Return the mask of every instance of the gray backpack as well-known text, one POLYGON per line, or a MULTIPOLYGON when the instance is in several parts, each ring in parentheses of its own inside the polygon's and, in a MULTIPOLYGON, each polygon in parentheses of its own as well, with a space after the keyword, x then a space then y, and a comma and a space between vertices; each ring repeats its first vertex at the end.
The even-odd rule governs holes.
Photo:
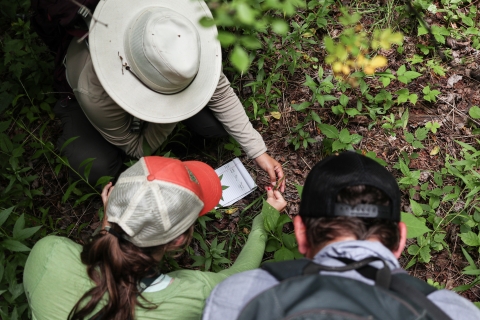
POLYGON ((243 320, 293 319, 298 320, 341 320, 378 319, 385 320, 389 319, 414 320, 446 320, 450 318, 425 296, 437 290, 423 281, 410 276, 403 270, 391 271, 384 260, 375 257, 371 257, 358 261, 342 258, 337 259, 347 264, 341 267, 333 267, 320 265, 306 259, 264 264, 262 268, 276 278, 280 283, 258 295, 244 307, 238 319, 243 320), (339 272, 355 270, 365 277, 375 281, 373 286, 360 281, 340 276, 320 275, 319 271, 330 271, 339 272), (384 267, 380 270, 367 264, 378 260, 383 261, 384 267))

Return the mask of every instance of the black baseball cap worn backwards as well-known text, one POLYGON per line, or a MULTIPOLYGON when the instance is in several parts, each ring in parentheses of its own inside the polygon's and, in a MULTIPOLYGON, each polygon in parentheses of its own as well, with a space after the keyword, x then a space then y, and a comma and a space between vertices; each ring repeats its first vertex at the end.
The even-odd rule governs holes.
POLYGON ((317 218, 322 217, 331 217, 346 216, 368 218, 376 218, 385 219, 397 222, 400 222, 400 191, 397 182, 390 172, 374 160, 354 152, 348 151, 340 154, 328 157, 316 164, 307 177, 302 194, 302 199, 299 212, 300 216, 317 218), (366 185, 377 188, 384 193, 390 200, 390 206, 384 206, 369 204, 360 204, 353 207, 349 205, 337 203, 336 201, 338 193, 344 188, 359 185, 366 185))

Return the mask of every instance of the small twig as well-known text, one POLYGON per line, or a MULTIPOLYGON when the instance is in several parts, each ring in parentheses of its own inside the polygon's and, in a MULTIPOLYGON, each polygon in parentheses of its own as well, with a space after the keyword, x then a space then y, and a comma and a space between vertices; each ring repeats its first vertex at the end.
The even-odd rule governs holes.
POLYGON ((307 166, 309 169, 310 171, 311 169, 311 168, 307 162, 305 161, 303 157, 300 157, 307 166))

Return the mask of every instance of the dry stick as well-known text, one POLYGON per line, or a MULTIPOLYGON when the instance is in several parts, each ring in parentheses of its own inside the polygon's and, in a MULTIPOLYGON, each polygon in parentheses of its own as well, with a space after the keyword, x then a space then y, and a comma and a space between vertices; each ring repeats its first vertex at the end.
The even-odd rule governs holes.
POLYGON ((311 171, 311 168, 307 162, 306 162, 304 158, 300 156, 300 157, 303 161, 308 167, 311 171))
POLYGON ((274 188, 274 191, 277 191, 285 179, 286 176, 285 175, 280 179, 279 180, 276 184, 274 188))
POLYGON ((94 22, 91 27, 87 26, 89 29, 84 36, 81 37, 77 42, 79 43, 86 39, 90 32, 95 27, 96 23, 100 23, 106 27, 108 27, 108 24, 104 23, 93 17, 93 15, 90 9, 84 5, 75 0, 68 0, 70 1, 79 7, 79 13, 83 16, 85 16, 85 14, 91 18, 94 22))

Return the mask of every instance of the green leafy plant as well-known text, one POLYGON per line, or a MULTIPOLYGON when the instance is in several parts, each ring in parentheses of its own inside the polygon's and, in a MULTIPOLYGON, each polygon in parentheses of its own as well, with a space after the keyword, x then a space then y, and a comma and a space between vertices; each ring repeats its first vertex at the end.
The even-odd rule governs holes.
POLYGON ((404 132, 405 139, 408 143, 412 145, 413 148, 418 149, 423 149, 425 146, 420 142, 422 141, 426 138, 429 130, 430 129, 426 127, 424 128, 420 128, 416 129, 415 133, 413 134, 407 131, 404 132))
POLYGON ((40 230, 41 226, 26 227, 26 223, 25 214, 18 215, 15 211, 14 206, 4 209, 0 207, 0 244, 1 248, 0 255, 0 291, 2 298, 0 301, 0 314, 3 319, 25 318, 26 312, 28 305, 23 286, 22 279, 23 270, 30 247, 35 234, 40 230))
POLYGON ((229 138, 229 142, 223 145, 226 150, 232 151, 235 156, 240 156, 241 154, 242 153, 240 144, 234 139, 230 136, 229 138))
POLYGON ((437 90, 434 89, 433 91, 430 87, 431 86, 425 86, 422 91, 424 93, 424 97, 423 98, 427 101, 432 102, 436 102, 437 97, 441 92, 437 90))
POLYGON ((395 115, 391 112, 389 116, 384 116, 383 119, 386 122, 382 124, 382 128, 388 130, 391 135, 395 137, 395 132, 392 130, 401 128, 405 129, 408 123, 409 113, 408 109, 406 109, 401 115, 400 119, 395 119, 395 115))
POLYGON ((325 124, 318 124, 320 131, 330 140, 327 144, 324 140, 324 144, 330 146, 330 151, 333 152, 341 150, 354 150, 353 145, 357 144, 361 141, 363 137, 357 134, 350 134, 348 130, 344 128, 339 133, 338 129, 331 125, 325 124))
POLYGON ((207 243, 201 235, 195 232, 193 236, 199 243, 202 250, 203 248, 204 256, 192 255, 192 257, 195 261, 192 265, 192 267, 202 267, 202 271, 207 271, 211 270, 217 272, 224 269, 223 264, 228 264, 232 262, 224 256, 226 252, 225 247, 226 242, 225 240, 219 243, 217 237, 207 246, 207 243))
POLYGON ((288 215, 280 213, 268 204, 264 204, 262 212, 264 220, 264 224, 268 237, 265 252, 273 252, 273 260, 278 261, 291 260, 297 258, 302 258, 302 255, 298 251, 295 235, 292 233, 284 233, 283 230, 284 225, 291 222, 291 220, 288 215))
POLYGON ((438 129, 440 128, 441 124, 439 122, 435 121, 430 121, 425 124, 425 128, 429 129, 432 133, 436 134, 438 129))
POLYGON ((401 65, 397 71, 397 80, 405 84, 407 84, 411 82, 415 79, 421 76, 421 74, 415 71, 407 71, 405 65, 401 65))

